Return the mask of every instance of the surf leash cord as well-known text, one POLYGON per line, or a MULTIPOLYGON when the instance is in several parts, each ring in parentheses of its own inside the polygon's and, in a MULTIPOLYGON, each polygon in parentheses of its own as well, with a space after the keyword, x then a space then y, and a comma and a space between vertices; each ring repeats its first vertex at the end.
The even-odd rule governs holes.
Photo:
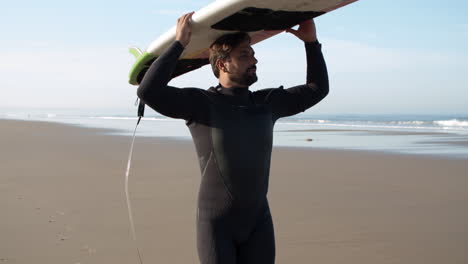
MULTIPOLYGON (((134 240, 136 250, 138 255, 139 263, 144 264, 143 263, 138 245, 137 240, 134 224, 131 202, 129 196, 128 181, 129 183, 129 174, 131 166, 131 160, 132 160, 134 144, 136 135, 136 131, 141 119, 144 115, 144 109, 145 105, 143 101, 139 100, 138 111, 138 120, 134 130, 127 162, 127 166, 125 176, 125 192, 127 205, 130 224, 131 231, 133 240, 134 240)), ((138 98, 137 100, 135 103, 138 103, 138 98)))

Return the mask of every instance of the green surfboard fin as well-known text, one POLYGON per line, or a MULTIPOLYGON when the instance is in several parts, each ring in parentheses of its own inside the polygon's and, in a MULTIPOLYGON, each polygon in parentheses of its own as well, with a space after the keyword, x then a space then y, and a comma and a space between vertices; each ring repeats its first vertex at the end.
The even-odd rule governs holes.
POLYGON ((129 48, 129 52, 137 59, 143 54, 141 50, 137 47, 132 46, 132 47, 129 48))

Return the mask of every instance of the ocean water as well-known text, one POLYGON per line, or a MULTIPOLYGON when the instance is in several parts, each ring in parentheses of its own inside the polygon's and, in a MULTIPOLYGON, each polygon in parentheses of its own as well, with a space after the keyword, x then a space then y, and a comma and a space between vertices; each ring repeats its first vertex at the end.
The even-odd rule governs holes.
MULTIPOLYGON (((300 114, 295 116, 278 120, 275 126, 274 135, 274 146, 282 146, 379 151, 420 155, 430 155, 468 159, 468 114, 423 114, 419 115, 411 114, 300 114)), ((135 109, 128 110, 78 109, 1 109, 0 114, 0 119, 11 119, 56 122, 81 126, 111 129, 104 133, 131 136, 137 120, 135 109)), ((148 109, 137 130, 137 136, 152 137, 164 137, 185 140, 191 140, 190 134, 183 120, 175 120, 160 115, 148 109)))

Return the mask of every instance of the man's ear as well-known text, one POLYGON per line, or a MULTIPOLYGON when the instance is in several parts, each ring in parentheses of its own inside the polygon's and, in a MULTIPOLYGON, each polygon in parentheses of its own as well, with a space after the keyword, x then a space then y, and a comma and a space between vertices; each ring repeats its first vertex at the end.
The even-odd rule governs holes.
POLYGON ((219 59, 216 61, 216 65, 220 72, 222 71, 223 72, 227 72, 227 69, 225 65, 225 60, 219 59))

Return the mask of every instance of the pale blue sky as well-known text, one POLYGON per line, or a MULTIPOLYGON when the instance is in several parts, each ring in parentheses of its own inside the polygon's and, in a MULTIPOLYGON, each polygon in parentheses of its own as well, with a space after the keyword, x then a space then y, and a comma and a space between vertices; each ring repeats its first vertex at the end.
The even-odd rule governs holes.
MULTIPOLYGON (((409 1, 362 0, 316 19, 318 33, 329 70, 331 92, 328 97, 309 113, 468 113, 468 2, 460 0, 444 1, 417 0, 409 1)), ((11 107, 66 107, 83 109, 100 107, 105 108, 131 108, 135 99, 135 87, 127 85, 127 74, 134 60, 127 52, 128 46, 135 45, 144 49, 162 33, 168 30, 182 13, 199 9, 211 2, 206 0, 136 1, 20 1, 3 2, 0 11, 0 108, 11 107)), ((250 89, 254 90, 266 87, 289 86, 303 83, 305 79, 305 63, 303 46, 293 35, 283 34, 254 46, 259 61, 258 68, 259 81, 250 89)), ((183 87, 190 86, 205 88, 217 84, 208 66, 174 80, 170 84, 183 87)))

